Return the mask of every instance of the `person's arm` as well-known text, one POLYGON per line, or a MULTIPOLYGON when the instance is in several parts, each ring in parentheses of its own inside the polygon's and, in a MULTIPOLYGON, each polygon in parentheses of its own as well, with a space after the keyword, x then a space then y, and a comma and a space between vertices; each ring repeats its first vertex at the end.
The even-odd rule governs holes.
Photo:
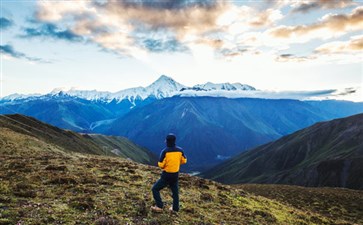
POLYGON ((162 169, 164 169, 166 165, 166 159, 165 154, 166 156, 166 152, 167 151, 163 150, 160 155, 158 163, 158 166, 162 169))
POLYGON ((187 163, 187 159, 184 153, 184 151, 180 151, 182 152, 182 156, 181 159, 180 164, 186 164, 187 163))

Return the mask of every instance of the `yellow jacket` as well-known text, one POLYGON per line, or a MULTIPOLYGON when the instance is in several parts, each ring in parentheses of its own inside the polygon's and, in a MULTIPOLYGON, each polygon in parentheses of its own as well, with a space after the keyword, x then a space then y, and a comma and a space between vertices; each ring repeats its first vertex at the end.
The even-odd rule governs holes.
POLYGON ((168 147, 164 149, 161 153, 160 158, 158 164, 158 166, 166 172, 170 173, 174 173, 179 172, 180 166, 181 165, 186 163, 187 159, 183 151, 180 147, 174 146, 176 147, 168 147))

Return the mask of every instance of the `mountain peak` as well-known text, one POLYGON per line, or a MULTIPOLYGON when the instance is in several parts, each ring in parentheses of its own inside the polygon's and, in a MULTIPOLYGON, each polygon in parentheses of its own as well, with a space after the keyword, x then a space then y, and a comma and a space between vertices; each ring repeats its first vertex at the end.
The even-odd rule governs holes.
POLYGON ((165 75, 161 75, 156 81, 165 81, 163 80, 168 81, 175 81, 170 77, 165 75))
POLYGON ((185 88, 185 86, 177 82, 173 79, 172 78, 165 75, 161 75, 157 80, 147 87, 144 89, 148 90, 146 91, 155 97, 158 98, 170 97, 183 88, 185 88))
POLYGON ((158 84, 166 85, 170 85, 177 84, 177 82, 175 80, 170 77, 165 75, 161 75, 159 78, 150 85, 149 86, 149 87, 153 85, 160 85, 158 84))

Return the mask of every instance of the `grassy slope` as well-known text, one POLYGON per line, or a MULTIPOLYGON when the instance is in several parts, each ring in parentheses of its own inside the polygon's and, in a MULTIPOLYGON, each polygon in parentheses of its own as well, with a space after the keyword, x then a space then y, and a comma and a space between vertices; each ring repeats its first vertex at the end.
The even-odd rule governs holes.
POLYGON ((363 180, 361 175, 363 159, 363 113, 350 117, 319 123, 284 137, 278 140, 256 148, 243 153, 218 165, 210 170, 205 172, 202 176, 226 183, 273 183, 294 184, 306 186, 343 186, 356 189, 362 189, 363 180))
POLYGON ((143 148, 135 144, 124 137, 113 136, 109 136, 93 134, 85 135, 85 137, 89 137, 100 146, 108 151, 112 151, 115 154, 124 158, 129 158, 134 161, 144 163, 144 164, 155 165, 158 159, 155 155, 145 148, 143 148))
POLYGON ((35 137, 50 144, 58 146, 66 150, 74 152, 93 154, 99 155, 118 156, 131 159, 137 162, 148 164, 153 164, 157 161, 156 156, 146 149, 140 147, 123 137, 119 137, 96 135, 82 135, 71 131, 60 129, 30 117, 17 114, 15 115, 0 115, 0 127, 6 127, 16 132, 35 137), (111 152, 114 148, 119 150, 117 154, 111 152))
MULTIPOLYGON (((181 205, 181 211, 177 216, 166 212, 159 214, 151 213, 149 208, 153 203, 150 191, 152 184, 159 176, 160 171, 155 167, 135 163, 121 158, 83 154, 66 151, 60 147, 25 134, 15 132, 0 126, 0 224, 15 224, 20 220, 27 224, 101 224, 100 219, 109 221, 105 224, 257 224, 353 224, 362 221, 345 214, 345 210, 340 211, 332 217, 325 216, 307 208, 300 209, 283 201, 270 199, 256 195, 238 187, 230 186, 182 174, 180 179, 181 205)), ((172 199, 166 189, 162 193, 169 207, 172 199)), ((354 196, 362 193, 355 191, 347 191, 354 196)), ((350 200, 355 202, 354 198, 350 200)))
POLYGON ((309 188, 297 186, 281 185, 269 185, 245 184, 237 186, 246 191, 257 195, 266 197, 270 199, 274 199, 285 204, 288 204, 296 208, 306 211, 311 211, 325 216, 331 218, 339 218, 347 220, 354 221, 358 224, 363 224, 363 191, 353 191, 349 189, 337 188, 309 188))

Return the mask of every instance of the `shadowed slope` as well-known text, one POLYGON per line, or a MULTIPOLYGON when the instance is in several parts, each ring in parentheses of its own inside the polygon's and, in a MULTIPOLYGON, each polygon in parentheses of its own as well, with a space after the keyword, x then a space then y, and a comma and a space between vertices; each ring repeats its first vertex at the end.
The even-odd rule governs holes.
POLYGON ((284 137, 278 140, 245 152, 219 165, 203 174, 202 176, 226 183, 271 183, 294 184, 306 186, 326 186, 345 187, 357 189, 363 189, 363 113, 358 115, 326 122, 322 122, 284 137))

